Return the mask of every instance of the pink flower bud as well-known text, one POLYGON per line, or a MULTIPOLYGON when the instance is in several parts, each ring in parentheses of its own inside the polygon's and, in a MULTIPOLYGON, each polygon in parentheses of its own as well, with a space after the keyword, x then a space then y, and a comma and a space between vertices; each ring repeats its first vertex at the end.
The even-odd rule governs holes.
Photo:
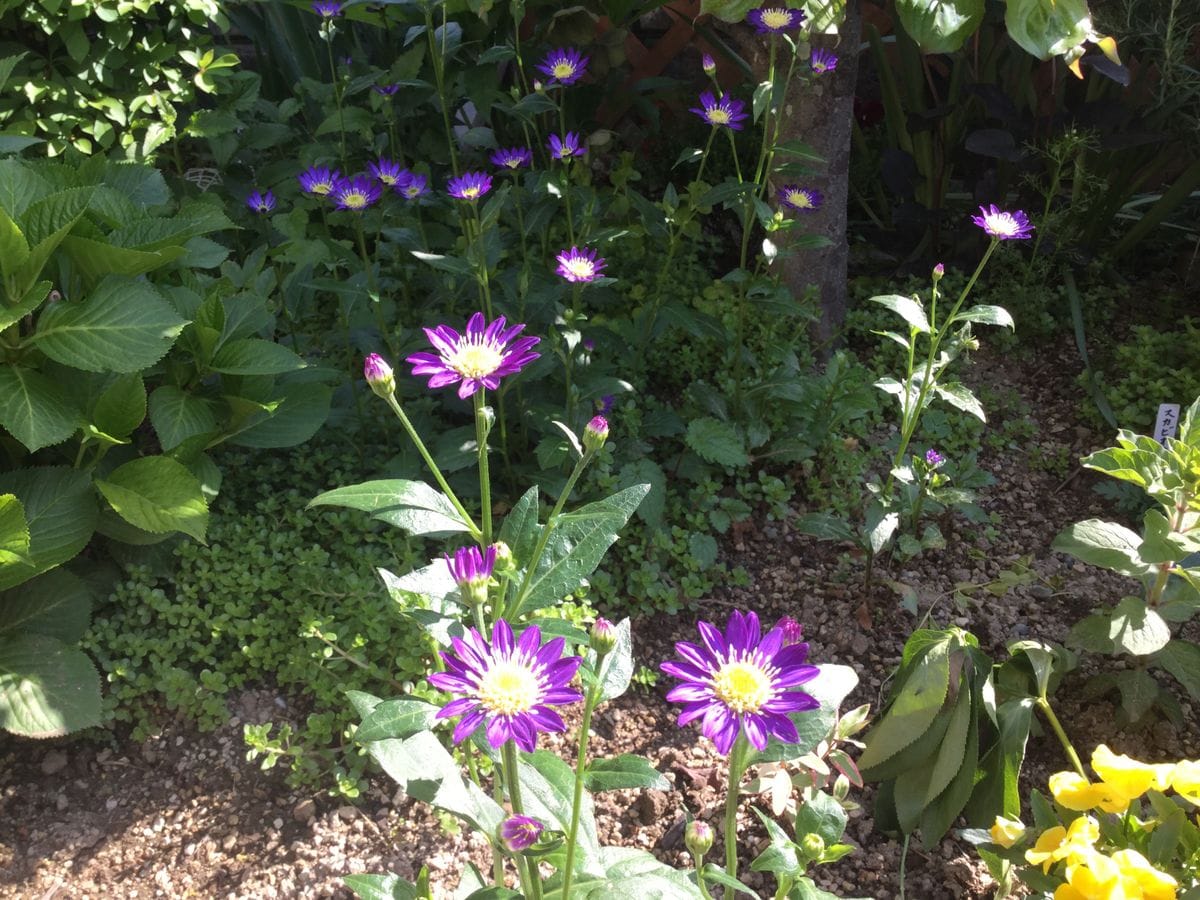
POLYGON ((395 390, 395 382, 393 370, 390 366, 379 354, 371 353, 364 358, 364 376, 373 392, 380 396, 385 398, 394 394, 395 390))

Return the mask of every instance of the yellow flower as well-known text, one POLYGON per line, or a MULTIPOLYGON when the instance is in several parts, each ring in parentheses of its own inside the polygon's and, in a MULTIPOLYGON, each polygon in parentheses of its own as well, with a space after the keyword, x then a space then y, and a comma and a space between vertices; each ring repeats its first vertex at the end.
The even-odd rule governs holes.
POLYGON ((1107 784, 1093 784, 1076 772, 1064 771, 1052 774, 1049 780, 1049 787, 1054 798, 1061 806, 1074 811, 1084 811, 1099 807, 1105 812, 1120 813, 1128 807, 1128 800, 1115 792, 1107 784))
POLYGON ((1065 859, 1069 865, 1074 865, 1094 855, 1093 846, 1099 838, 1099 827, 1097 821, 1089 816, 1081 816, 1072 821, 1068 828, 1057 826, 1048 830, 1040 835, 1034 847, 1025 853, 1026 861, 1033 865, 1042 864, 1044 874, 1048 873, 1052 865, 1065 859))
POLYGON ((1067 882, 1056 889, 1053 900, 1130 900, 1138 895, 1126 893, 1122 870, 1115 861, 1099 853, 1093 852, 1085 858, 1068 865, 1065 875, 1067 882))
POLYGON ((994 843, 1006 849, 1010 848, 1023 839, 1026 830, 1024 825, 1018 820, 1008 819, 1002 816, 998 816, 990 830, 990 835, 994 843))
POLYGON ((1100 744, 1093 753, 1091 763, 1094 770, 1117 797, 1124 798, 1127 803, 1139 797, 1152 787, 1160 791, 1165 791, 1170 787, 1174 766, 1167 764, 1150 765, 1134 760, 1126 755, 1115 755, 1106 745, 1100 744))
POLYGON ((1111 857, 1119 868, 1127 885, 1131 880, 1136 885, 1136 889, 1129 896, 1139 896, 1144 900, 1175 900, 1178 886, 1177 881, 1171 876, 1153 867, 1149 861, 1137 851, 1130 849, 1116 851, 1111 857))
POLYGON ((1171 782, 1176 792, 1187 801, 1200 807, 1200 761, 1188 760, 1182 760, 1174 767, 1171 782))

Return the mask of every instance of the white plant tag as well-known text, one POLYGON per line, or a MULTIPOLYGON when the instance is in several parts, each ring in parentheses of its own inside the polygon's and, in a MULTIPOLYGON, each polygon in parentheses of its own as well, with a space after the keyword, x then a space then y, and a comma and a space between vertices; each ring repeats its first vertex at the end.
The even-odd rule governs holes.
POLYGON ((1156 441, 1165 446, 1168 439, 1175 437, 1177 433, 1180 408, 1179 404, 1170 404, 1164 403, 1159 406, 1154 434, 1156 441))

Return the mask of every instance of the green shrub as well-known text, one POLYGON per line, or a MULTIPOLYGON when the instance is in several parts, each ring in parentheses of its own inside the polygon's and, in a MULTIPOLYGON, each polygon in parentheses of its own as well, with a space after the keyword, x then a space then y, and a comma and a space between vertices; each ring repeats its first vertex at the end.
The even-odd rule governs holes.
MULTIPOLYGON (((1196 350, 1200 335, 1200 320, 1186 317, 1180 321, 1178 329, 1167 330, 1151 326, 1135 326, 1130 338, 1113 349, 1111 360, 1101 365, 1100 381, 1107 382, 1104 391, 1118 421, 1128 428, 1148 431, 1154 427, 1159 403, 1186 403, 1188 399, 1200 395, 1200 357, 1196 350)), ((1097 425, 1102 425, 1102 420, 1094 407, 1088 407, 1097 425)))

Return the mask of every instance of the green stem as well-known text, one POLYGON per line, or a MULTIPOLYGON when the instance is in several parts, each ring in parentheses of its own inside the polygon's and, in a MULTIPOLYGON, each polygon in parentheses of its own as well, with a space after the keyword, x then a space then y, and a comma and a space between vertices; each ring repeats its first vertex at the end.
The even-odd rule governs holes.
POLYGON ((368 300, 371 306, 381 338, 388 349, 395 355, 390 340, 388 330, 384 321, 379 290, 374 271, 374 265, 367 252, 365 237, 361 214, 354 213, 358 245, 366 274, 368 289, 368 300))
POLYGON ((1047 719, 1070 761, 1078 774, 1086 780, 1088 778, 1081 761, 1060 722, 1051 707, 1049 702, 1044 695, 1037 699, 1036 703, 1047 719))
MULTIPOLYGON (((583 793, 587 759, 587 746, 590 736, 590 724, 593 711, 599 699, 600 687, 598 678, 587 692, 580 727, 571 818, 566 844, 566 859, 563 871, 563 878, 561 896, 565 900, 569 900, 571 883, 573 878, 573 866, 583 793)), ((596 675, 604 657, 598 654, 596 661, 596 675)))
POLYGON ((731 752, 729 766, 729 777, 724 821, 725 857, 726 874, 733 878, 737 878, 738 856, 736 817, 739 802, 739 791, 741 778, 743 774, 748 747, 748 742, 744 733, 739 733, 731 752))
POLYGON ((445 5, 443 5, 443 45, 440 51, 436 40, 431 7, 427 6, 425 10, 426 32, 431 55, 439 101, 452 169, 455 177, 460 176, 456 147, 445 89, 444 64, 444 43, 446 31, 445 24, 445 5))
POLYGON ((399 420, 444 493, 456 510, 467 527, 472 539, 482 542, 482 532, 448 484, 424 443, 394 395, 388 395, 385 399, 399 420))
POLYGON ((337 72, 332 47, 331 23, 327 21, 323 26, 327 46, 329 66, 338 118, 340 149, 340 159, 343 169, 346 167, 346 147, 342 100, 340 86, 340 79, 337 72))
POLYGON ((486 417, 484 401, 484 389, 479 389, 474 396, 474 403, 481 500, 481 515, 482 527, 480 541, 484 548, 492 543, 492 522, 491 491, 487 442, 489 429, 486 417))
MULTIPOLYGON (((504 743, 502 750, 505 783, 508 789, 510 802, 514 815, 525 815, 521 798, 519 782, 517 750, 514 742, 510 740, 504 743)), ((528 900, 540 900, 542 894, 540 877, 536 861, 528 858, 520 858, 517 865, 523 874, 522 880, 528 900)), ((566 897, 565 891, 562 896, 566 897)))
POLYGON ((717 126, 713 126, 711 130, 705 146, 700 164, 695 181, 702 181, 703 174, 717 130, 717 126))
POLYGON ((472 203, 471 207, 474 219, 473 239, 478 242, 478 251, 480 259, 478 271, 476 275, 485 312, 489 321, 494 318, 492 307, 490 284, 486 251, 482 241, 483 229, 478 203, 472 203))
POLYGON ((707 900, 712 900, 711 895, 706 886, 702 872, 704 863, 701 855, 694 853, 692 855, 693 864, 696 870, 696 876, 697 886, 701 896, 707 900))

